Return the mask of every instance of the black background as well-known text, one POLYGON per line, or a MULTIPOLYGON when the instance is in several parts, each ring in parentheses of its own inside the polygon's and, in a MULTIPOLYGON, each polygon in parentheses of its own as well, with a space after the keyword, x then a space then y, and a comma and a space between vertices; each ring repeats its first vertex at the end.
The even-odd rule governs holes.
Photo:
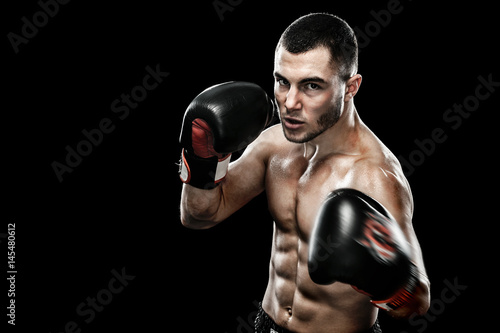
MULTIPOLYGON (((182 2, 136 1, 127 2, 73 1, 63 5, 16 54, 6 35, 10 32, 21 34, 24 15, 30 21, 41 8, 35 0, 2 5, 4 70, 2 108, 2 154, 4 202, 0 233, 6 234, 8 223, 16 223, 16 325, 14 331, 60 332, 73 320, 83 332, 160 331, 203 332, 247 332, 245 323, 251 320, 266 288, 272 228, 265 195, 260 196, 219 226, 205 231, 192 231, 181 226, 179 219, 180 182, 177 174, 180 146, 177 141, 185 108, 198 93, 212 84, 233 80, 254 81, 272 95, 274 48, 283 30, 299 16, 316 11, 335 13, 362 31, 371 27, 369 39, 361 49, 359 71, 364 78, 355 102, 362 119, 397 156, 409 157, 418 148, 415 141, 429 139, 434 128, 442 128, 448 137, 408 175, 415 199, 414 227, 420 241, 432 287, 431 315, 412 324, 380 315, 384 332, 446 332, 470 326, 479 331, 495 320, 489 309, 496 298, 496 186, 496 124, 500 87, 454 130, 443 119, 444 112, 475 93, 479 76, 500 81, 498 62, 498 21, 493 1, 458 2, 400 1, 401 13, 392 15, 389 23, 382 27, 371 14, 387 8, 389 1, 312 1, 302 2, 232 1, 231 11, 225 11, 220 19, 211 0, 182 2), (64 163, 67 145, 75 148, 84 137, 81 131, 95 129, 103 118, 110 118, 115 127, 88 156, 59 182, 51 165, 55 161, 64 163), (112 102, 142 83, 146 66, 157 67, 170 74, 123 121, 110 108, 112 102), (75 311, 78 305, 107 287, 113 270, 122 271, 136 277, 89 323, 75 311), (441 302, 446 280, 468 286, 452 303, 441 302)), ((7 283, 1 291, 2 325, 7 321, 7 283)), ((2 273, 7 271, 6 238, 2 239, 2 273)))

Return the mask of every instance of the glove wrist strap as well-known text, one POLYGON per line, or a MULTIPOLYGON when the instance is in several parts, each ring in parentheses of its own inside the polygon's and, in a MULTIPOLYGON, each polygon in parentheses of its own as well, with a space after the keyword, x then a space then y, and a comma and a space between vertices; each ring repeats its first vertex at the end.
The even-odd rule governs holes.
POLYGON ((231 154, 229 154, 220 159, 216 156, 208 158, 201 158, 183 148, 180 160, 179 171, 179 175, 182 182, 201 189, 213 189, 225 178, 230 160, 231 154))
POLYGON ((419 283, 416 266, 412 264, 412 270, 408 281, 405 286, 397 291, 391 298, 384 300, 371 300, 371 303, 377 307, 387 311, 395 310, 405 305, 411 301, 414 297, 414 293, 419 283))

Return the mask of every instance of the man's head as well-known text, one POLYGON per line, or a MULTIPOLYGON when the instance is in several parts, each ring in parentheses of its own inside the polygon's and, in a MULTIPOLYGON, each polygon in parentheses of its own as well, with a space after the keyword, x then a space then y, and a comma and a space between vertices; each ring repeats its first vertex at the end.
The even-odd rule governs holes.
POLYGON ((314 13, 301 17, 292 23, 283 33, 278 44, 277 49, 281 47, 293 54, 305 53, 318 47, 325 47, 330 51, 331 63, 341 80, 345 81, 357 72, 358 62, 358 49, 357 40, 354 32, 346 22, 335 15, 324 13, 314 13))
POLYGON ((345 21, 333 15, 318 13, 304 16, 292 23, 282 35, 276 49, 274 75, 276 79, 275 88, 275 96, 278 103, 285 136, 292 142, 308 142, 335 124, 341 116, 345 104, 354 96, 361 82, 361 77, 356 75, 357 69, 358 50, 355 34, 345 21))

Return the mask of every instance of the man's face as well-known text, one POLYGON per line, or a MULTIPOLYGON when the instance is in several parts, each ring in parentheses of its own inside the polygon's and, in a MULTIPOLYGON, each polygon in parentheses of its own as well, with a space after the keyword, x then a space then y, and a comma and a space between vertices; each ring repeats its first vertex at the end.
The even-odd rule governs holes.
POLYGON ((342 112, 344 104, 342 91, 345 85, 340 83, 331 63, 329 50, 324 47, 319 47, 301 54, 293 54, 280 47, 275 54, 275 64, 274 73, 275 79, 274 94, 279 107, 279 113, 285 137, 291 142, 302 143, 313 139, 334 125, 338 120, 342 112))

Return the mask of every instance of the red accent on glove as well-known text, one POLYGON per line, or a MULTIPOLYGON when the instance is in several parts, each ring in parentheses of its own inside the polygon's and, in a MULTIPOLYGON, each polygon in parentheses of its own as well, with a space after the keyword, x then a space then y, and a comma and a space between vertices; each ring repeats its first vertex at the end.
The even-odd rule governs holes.
POLYGON ((226 156, 224 154, 220 154, 215 151, 213 147, 213 135, 211 130, 209 126, 203 119, 198 118, 192 121, 192 145, 194 153, 199 157, 204 158, 208 158, 216 156, 220 159, 226 156))

